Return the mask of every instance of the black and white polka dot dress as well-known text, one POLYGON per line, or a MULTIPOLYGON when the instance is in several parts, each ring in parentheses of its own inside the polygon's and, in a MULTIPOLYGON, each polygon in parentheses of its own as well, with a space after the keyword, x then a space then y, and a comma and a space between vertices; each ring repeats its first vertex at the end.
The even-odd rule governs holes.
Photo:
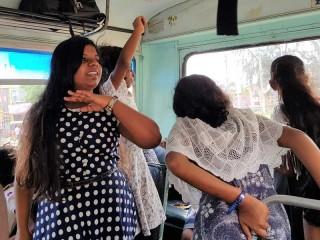
POLYGON ((62 183, 77 183, 91 179, 96 179, 91 182, 73 186, 62 187, 61 192, 62 200, 58 202, 46 199, 42 200, 38 206, 36 224, 33 239, 108 239, 112 240, 133 239, 135 234, 137 219, 133 195, 129 187, 123 174, 115 167, 118 160, 117 148, 119 135, 116 118, 110 113, 104 111, 84 113, 66 108, 62 108, 61 114, 58 120, 57 127, 57 133, 59 156, 62 160, 60 168, 60 177, 62 183), (97 179, 97 176, 106 176, 102 179, 97 179))

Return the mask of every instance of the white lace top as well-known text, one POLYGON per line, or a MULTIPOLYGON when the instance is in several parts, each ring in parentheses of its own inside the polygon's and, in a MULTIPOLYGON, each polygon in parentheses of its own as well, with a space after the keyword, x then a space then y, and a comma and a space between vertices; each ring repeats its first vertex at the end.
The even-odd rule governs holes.
POLYGON ((288 125, 288 120, 287 118, 283 113, 281 109, 281 105, 277 105, 274 109, 272 114, 271 117, 272 120, 276 121, 285 125, 288 125))
MULTIPOLYGON (((290 160, 292 165, 297 181, 301 175, 302 170, 301 170, 303 167, 302 163, 298 160, 290 149, 289 148, 287 152, 285 155, 278 157, 282 160, 280 161, 284 160, 284 163, 286 167, 288 170, 290 169, 289 164, 290 166, 289 162, 290 160)), ((289 121, 288 119, 282 111, 281 108, 281 104, 280 104, 275 107, 273 112, 271 116, 271 119, 275 121, 285 125, 289 125, 289 121)))
MULTIPOLYGON (((150 172, 142 149, 133 143, 121 136, 121 145, 124 149, 120 161, 120 166, 127 176, 129 184, 133 192, 138 213, 140 226, 142 233, 146 236, 151 234, 150 230, 155 228, 165 221, 165 213, 157 190, 150 172)), ((102 87, 101 92, 107 95, 116 95, 120 101, 137 110, 137 107, 133 95, 130 94, 124 80, 121 83, 118 89, 115 89, 110 79, 108 79, 102 87)), ((137 233, 141 230, 138 228, 137 233)))
MULTIPOLYGON (((273 168, 278 166, 282 163, 279 157, 288 150, 278 146, 277 141, 282 133, 283 125, 277 123, 262 116, 254 114, 250 109, 243 110, 231 108, 226 121, 220 127, 214 128, 199 119, 181 118, 177 119, 169 135, 167 142, 167 152, 173 151, 183 154, 202 168, 208 171, 227 182, 230 182, 235 179, 241 179, 246 176, 249 172, 253 173, 257 172, 261 164, 268 164, 271 173, 273 173, 273 168)), ((201 192, 197 190, 173 175, 169 172, 169 180, 182 195, 184 201, 189 202, 195 206, 199 203, 201 192)))

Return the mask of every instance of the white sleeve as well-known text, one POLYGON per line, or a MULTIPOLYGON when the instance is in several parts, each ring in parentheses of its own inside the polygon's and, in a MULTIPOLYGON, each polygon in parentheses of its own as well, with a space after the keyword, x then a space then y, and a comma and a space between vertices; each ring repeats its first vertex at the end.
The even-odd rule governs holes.
MULTIPOLYGON (((274 110, 271 116, 271 119, 282 124, 287 125, 288 125, 288 121, 286 117, 283 113, 280 105, 277 105, 274 109, 274 110)), ((287 150, 286 153, 281 156, 278 157, 280 162, 282 163, 284 158, 284 163, 287 169, 289 170, 289 165, 290 165, 288 161, 290 161, 292 160, 288 160, 287 154, 291 151, 289 150, 287 150)), ((291 153, 290 155, 292 155, 291 153)))
POLYGON ((121 81, 120 85, 117 90, 115 88, 110 78, 110 76, 107 81, 102 85, 101 89, 101 93, 105 95, 113 96, 117 96, 119 100, 123 103, 124 103, 134 109, 137 110, 137 107, 133 96, 130 95, 128 89, 124 80, 121 81))
POLYGON ((243 179, 249 172, 254 173, 258 170, 261 164, 267 164, 270 170, 282 164, 280 156, 285 153, 287 149, 279 147, 277 141, 282 133, 283 125, 277 123, 264 117, 256 115, 250 112, 246 111, 244 116, 240 110, 232 114, 224 124, 217 128, 213 128, 207 124, 197 119, 178 118, 177 121, 171 131, 167 141, 167 152, 173 151, 180 153, 192 160, 199 166, 204 169, 227 182, 231 182, 235 179, 243 179))
POLYGON ((288 125, 287 124, 288 120, 287 122, 286 118, 281 109, 281 107, 282 106, 278 105, 274 108, 272 115, 271 114, 271 119, 275 121, 280 123, 288 125))
MULTIPOLYGON (((273 169, 281 164, 281 160, 280 156, 288 150, 284 148, 279 147, 277 141, 282 133, 283 125, 261 116, 255 114, 251 111, 240 111, 234 110, 230 114, 224 124, 216 128, 212 127, 198 119, 178 118, 171 131, 167 139, 167 152, 177 152, 182 154, 194 162, 200 167, 204 169, 227 182, 230 182, 235 179, 241 179, 247 176, 249 172, 254 173, 258 170, 261 164, 267 164, 272 175, 273 169)), ((198 204, 201 196, 201 192, 175 176, 169 172, 169 180, 182 196, 184 201, 190 202, 193 205, 198 204)))
POLYGON ((126 86, 126 84, 124 80, 122 80, 118 89, 115 88, 110 77, 110 75, 108 79, 102 86, 101 89, 102 94, 114 96, 112 95, 116 95, 121 101, 121 98, 125 98, 128 94, 128 90, 126 86))
MULTIPOLYGON (((182 200, 187 203, 190 203, 195 210, 199 207, 199 204, 202 193, 201 191, 189 184, 177 177, 169 170, 168 171, 168 177, 169 183, 173 184, 175 189, 182 195, 182 200)), ((179 132, 179 127, 177 127, 177 122, 172 129, 167 139, 167 145, 166 152, 168 153, 171 151, 180 152, 180 150, 176 149, 176 146, 179 145, 181 146, 181 141, 187 136, 181 136, 184 135, 180 130, 179 132)))

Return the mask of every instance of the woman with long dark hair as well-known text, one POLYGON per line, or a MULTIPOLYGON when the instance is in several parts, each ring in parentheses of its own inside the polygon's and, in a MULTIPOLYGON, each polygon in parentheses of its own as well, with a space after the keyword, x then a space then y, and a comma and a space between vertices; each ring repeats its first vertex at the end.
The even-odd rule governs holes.
MULTIPOLYGON (((270 84, 273 89, 277 91, 280 98, 280 103, 275 109, 273 116, 275 120, 279 121, 304 132, 320 147, 320 103, 311 89, 308 75, 306 73, 303 61, 298 57, 290 55, 284 55, 274 60, 271 65, 271 77, 270 84)), ((305 167, 301 164, 298 157, 291 151, 284 157, 291 158, 292 162, 293 174, 286 177, 288 184, 288 194, 298 196, 302 196, 315 199, 320 199, 320 190, 305 167)), ((293 237, 295 239, 303 239, 302 218, 303 220, 304 238, 309 240, 316 239, 320 239, 320 211, 312 210, 307 209, 303 210, 303 217, 301 209, 290 207, 288 209, 289 220, 291 224, 293 237)), ((286 162, 284 165, 290 166, 286 162)))
POLYGON ((117 167, 118 155, 117 150, 119 134, 122 134, 140 147, 150 148, 158 145, 161 139, 159 129, 155 122, 119 101, 116 96, 101 95, 100 84, 102 69, 97 48, 92 41, 84 37, 76 36, 62 42, 55 49, 52 56, 50 77, 47 86, 39 100, 30 109, 24 121, 18 153, 15 190, 16 191, 17 239, 31 239, 31 235, 28 230, 28 219, 31 200, 33 196, 38 201, 37 216, 33 239, 133 239, 135 234, 137 218, 133 195, 125 177, 117 167))
POLYGON ((299 130, 282 125, 259 115, 254 114, 250 109, 237 109, 232 107, 228 98, 218 86, 210 78, 200 75, 193 75, 181 78, 176 87, 173 100, 173 108, 178 118, 171 131, 167 141, 167 152, 166 161, 169 169, 175 176, 171 174, 169 180, 182 195, 184 199, 200 205, 196 218, 193 239, 203 240, 234 239, 251 239, 252 232, 267 239, 287 240, 291 239, 289 225, 285 211, 281 204, 273 204, 268 208, 261 200, 271 195, 276 194, 270 172, 275 167, 280 165, 281 161, 278 157, 286 151, 283 147, 291 148, 318 182, 317 183, 320 187, 320 150, 306 134, 299 130))

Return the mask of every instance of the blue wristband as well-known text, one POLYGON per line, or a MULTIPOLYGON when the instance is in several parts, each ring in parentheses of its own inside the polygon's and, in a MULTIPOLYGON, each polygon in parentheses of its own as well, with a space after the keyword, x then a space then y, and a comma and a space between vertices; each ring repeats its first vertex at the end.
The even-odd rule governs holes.
POLYGON ((245 197, 245 194, 242 190, 241 192, 237 198, 230 206, 228 209, 227 214, 230 214, 231 213, 238 208, 241 203, 245 197))

